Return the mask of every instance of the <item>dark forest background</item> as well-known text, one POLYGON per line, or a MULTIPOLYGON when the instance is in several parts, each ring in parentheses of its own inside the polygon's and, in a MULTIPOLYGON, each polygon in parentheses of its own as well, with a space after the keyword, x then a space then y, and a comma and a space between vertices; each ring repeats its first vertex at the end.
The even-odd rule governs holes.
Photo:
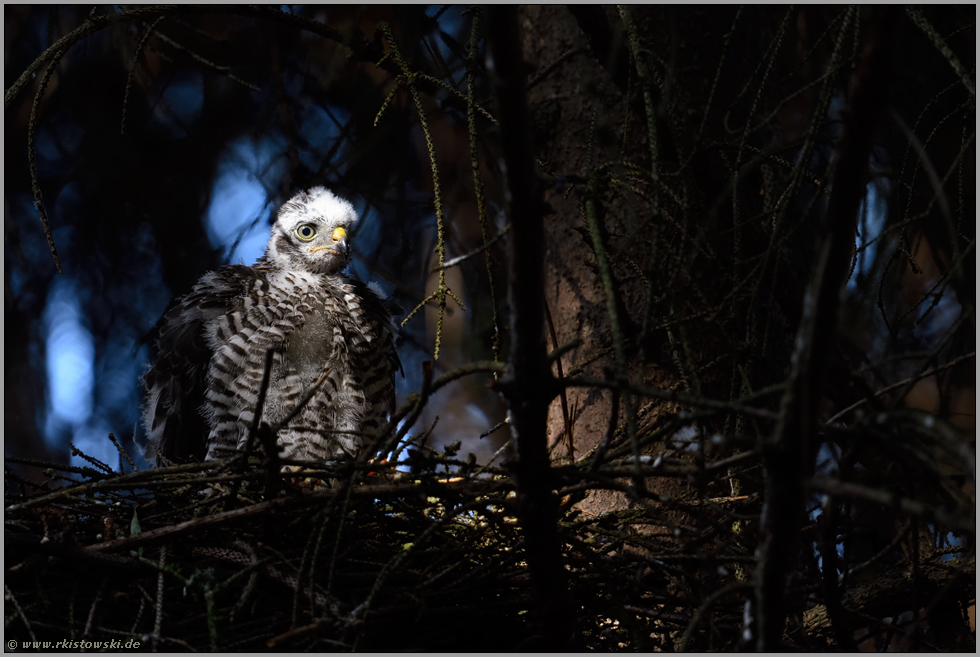
MULTIPOLYGON (((512 469, 522 525, 552 529, 524 535, 535 599, 532 630, 559 647, 674 649, 791 648, 972 650, 975 646, 975 7, 522 7, 512 12, 458 6, 100 7, 5 5, 5 449, 8 484, 46 480, 26 459, 85 467, 93 459, 129 471, 109 432, 143 469, 138 421, 142 374, 152 354, 153 327, 170 303, 208 270, 261 256, 276 209, 298 190, 323 184, 352 201, 362 217, 353 239, 353 275, 381 284, 408 317, 398 346, 406 377, 397 379, 399 404, 435 377, 483 363, 433 394, 403 438, 425 441, 431 452, 512 469), (508 414, 516 426, 536 427, 549 460, 538 463, 502 423, 508 414), (523 367, 521 321, 532 308, 529 337, 550 373, 523 367), (548 554, 569 573, 533 566, 548 554), (567 627, 592 628, 570 640, 567 627), (528 405, 541 413, 522 425, 528 405), (597 582, 577 572, 604 572, 597 582)), ((439 470, 476 477, 472 469, 442 461, 439 470)))

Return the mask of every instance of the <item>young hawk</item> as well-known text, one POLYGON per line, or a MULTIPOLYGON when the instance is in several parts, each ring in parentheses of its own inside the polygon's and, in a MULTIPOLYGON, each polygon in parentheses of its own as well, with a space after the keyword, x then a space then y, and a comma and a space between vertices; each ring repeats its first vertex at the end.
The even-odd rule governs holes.
POLYGON ((264 256, 252 266, 232 265, 206 274, 163 318, 159 328, 157 361, 143 377, 147 392, 142 415, 148 438, 145 455, 151 462, 182 461, 192 456, 209 460, 227 457, 232 450, 245 448, 262 382, 267 351, 272 350, 273 359, 261 420, 273 426, 291 413, 324 372, 327 376, 308 403, 277 435, 285 459, 326 460, 346 453, 354 456, 395 407, 394 372, 401 367, 394 346, 394 328, 386 302, 380 292, 343 274, 350 258, 348 235, 358 218, 352 205, 320 186, 291 198, 280 210, 264 256))

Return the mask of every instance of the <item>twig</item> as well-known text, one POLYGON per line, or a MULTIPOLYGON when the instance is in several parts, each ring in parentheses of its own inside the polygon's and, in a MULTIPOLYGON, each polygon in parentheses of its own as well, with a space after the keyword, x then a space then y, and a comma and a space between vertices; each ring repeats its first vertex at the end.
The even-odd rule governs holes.
POLYGON ((973 512, 957 514, 949 512, 938 506, 902 497, 890 491, 872 488, 855 483, 838 481, 822 477, 812 477, 806 483, 807 489, 824 492, 837 496, 864 500, 887 507, 893 508, 930 522, 935 521, 948 527, 971 533, 976 532, 973 512))
MULTIPOLYGON (((977 352, 973 351, 968 354, 958 357, 943 365, 922 372, 915 376, 904 379, 874 392, 871 398, 877 398, 890 392, 934 375, 938 373, 954 367, 964 361, 975 358, 977 352)), ((832 425, 854 410, 869 402, 869 398, 863 398, 840 411, 828 419, 824 424, 828 426, 832 425)))
POLYGON ((106 464, 94 458, 89 456, 76 447, 73 443, 69 442, 69 446, 71 451, 72 456, 77 456, 90 463, 110 475, 115 474, 113 469, 106 464))
MULTIPOLYGON (((897 532, 891 541, 883 548, 866 560, 852 567, 846 569, 838 575, 838 580, 841 584, 845 584, 852 576, 877 562, 891 553, 892 550, 903 540, 913 524, 910 517, 897 532)), ((962 551, 962 547, 957 547, 956 551, 962 551)))
MULTIPOLYGON (((485 198, 477 147, 476 112, 478 107, 475 99, 476 87, 476 74, 479 64, 480 46, 480 38, 482 30, 482 8, 477 7, 474 11, 469 47, 466 59, 467 75, 467 122, 471 171, 474 182, 474 190, 483 241, 486 248, 485 257, 492 308, 493 333, 491 352, 494 361, 500 361, 500 333, 499 306, 494 278, 494 259, 489 249, 490 243, 485 198)), ((508 224, 493 241, 497 241, 509 228, 508 224)))
POLYGON ((657 189, 660 181, 659 170, 658 135, 656 125, 656 117, 653 99, 652 84, 653 75, 648 66, 645 55, 650 51, 644 49, 629 5, 618 5, 617 9, 626 29, 629 44, 633 60, 642 89, 647 131, 648 146, 650 154, 650 173, 654 188, 654 193, 652 198, 651 217, 655 220, 660 213, 659 200, 657 189))
MULTIPOLYGON (((628 389, 629 377, 623 333, 623 323, 629 319, 624 310, 621 318, 622 299, 619 295, 606 246, 606 232, 600 200, 599 173, 592 165, 594 156, 598 116, 597 111, 593 107, 588 146, 589 178, 586 188, 587 193, 583 210, 589 236, 589 241, 595 257, 606 301, 606 307, 613 343, 617 381, 621 386, 622 403, 625 408, 627 434, 637 460, 640 455, 636 432, 634 406, 628 389)), ((637 473, 633 482, 637 490, 644 490, 645 484, 637 473)), ((656 173, 657 164, 653 163, 651 166, 656 173)), ((652 146, 652 153, 656 153, 656 148, 652 146)))
POLYGON ((66 54, 67 48, 55 51, 47 68, 40 81, 32 106, 28 126, 28 157, 33 197, 47 242, 59 274, 63 273, 60 261, 48 220, 38 179, 36 156, 36 147, 38 112, 41 101, 48 83, 62 57, 66 54))
POLYGON ((594 454, 586 472, 590 474, 594 473, 603 461, 616 433, 616 427, 619 415, 619 406, 620 396, 617 390, 613 390, 610 410, 608 427, 605 435, 594 450, 594 454))
MULTIPOLYGON (((162 479, 161 475, 174 474, 181 474, 187 472, 214 470, 225 467, 223 463, 213 462, 186 464, 148 471, 143 471, 114 477, 98 482, 90 482, 74 486, 62 488, 45 495, 27 500, 21 503, 8 506, 6 512, 13 512, 42 505, 63 497, 70 497, 102 490, 127 489, 133 489, 147 486, 151 480, 158 485, 182 485, 191 483, 195 480, 170 480, 162 479)), ((200 481, 214 480, 205 478, 200 481)))
POLYGON ((386 454, 396 447, 402 439, 417 421, 421 414, 428 400, 432 387, 432 361, 422 361, 423 378, 422 385, 417 397, 409 419, 403 423, 390 443, 382 448, 382 453, 386 454))
POLYGON ((819 249, 803 305, 803 314, 797 334, 788 387, 781 402, 780 419, 765 448, 764 461, 766 476, 765 498, 767 509, 763 515, 762 534, 756 578, 756 612, 757 635, 753 638, 758 651, 777 650, 781 641, 786 614, 785 587, 800 547, 800 519, 803 515, 804 499, 803 483, 813 470, 816 451, 812 443, 827 363, 837 328, 840 290, 847 274, 859 206, 864 197, 874 128, 884 112, 898 9, 882 8, 869 39, 870 50, 863 70, 859 74, 849 113, 837 151, 838 159, 823 229, 823 242, 819 249))
POLYGON ((677 170, 677 176, 681 173, 691 161, 697 152, 698 144, 703 133, 722 71, 722 67, 725 62, 730 40, 735 31, 736 26, 743 10, 743 6, 740 5, 732 21, 732 25, 724 36, 722 50, 718 63, 713 81, 697 132, 693 140, 690 151, 677 170))
MULTIPOLYGON (((561 405, 565 439, 568 452, 568 456, 570 460, 574 460, 574 443, 572 431, 572 425, 570 421, 566 391, 564 385, 560 389, 559 394, 561 405)), ((563 369, 560 356, 556 357, 551 356, 560 349, 557 339, 555 328, 547 301, 545 301, 545 313, 553 350, 549 356, 549 360, 553 360, 557 367, 557 379, 560 386, 564 378, 563 369)))
POLYGON ((905 7, 906 14, 923 32, 926 36, 947 60, 960 80, 971 96, 975 96, 975 86, 968 72, 937 31, 924 17, 918 7, 909 5, 905 7))
POLYGON ((108 475, 102 471, 89 468, 81 468, 74 466, 43 461, 36 459, 14 456, 4 456, 4 463, 18 464, 59 471, 66 472, 92 478, 105 479, 116 474, 108 475))
MULTIPOLYGON (((491 457, 488 461, 474 472, 473 476, 475 477, 481 474, 488 469, 495 460, 506 451, 512 447, 513 443, 513 438, 509 438, 491 457)), ((501 422, 498 426, 505 424, 507 422, 501 422)))
POLYGON ((4 583, 5 593, 5 600, 9 600, 12 604, 17 614, 25 624, 28 634, 32 641, 36 641, 37 640, 35 636, 30 622, 24 613, 13 593, 8 586, 4 583))
POLYGON ((479 436, 480 439, 486 438, 504 426, 509 423, 507 418, 499 422, 489 429, 481 433, 479 436))
POLYGON ((550 64, 543 69, 530 80, 527 85, 527 90, 529 91, 538 85, 560 66, 563 63, 576 55, 589 53, 589 49, 585 47, 573 47, 560 55, 550 64))
POLYGON ((460 506, 446 512, 443 517, 433 522, 408 545, 404 549, 393 556, 384 566, 378 574, 369 593, 363 602, 351 612, 351 616, 358 618, 365 617, 372 603, 375 596, 384 584, 387 578, 409 555, 416 547, 424 544, 428 537, 461 514, 473 509, 486 507, 487 501, 481 499, 460 506))
POLYGON ((83 638, 88 638, 92 637, 92 627, 95 615, 96 608, 101 600, 108 579, 106 576, 103 580, 92 602, 82 635, 83 638))
MULTIPOLYGON (((112 441, 121 457, 125 459, 133 469, 133 471, 139 472, 139 469, 129 455, 123 448, 118 440, 111 431, 108 435, 109 439, 112 441)), ((119 474, 123 474, 121 470, 119 474)))
POLYGON ((164 582, 164 568, 166 564, 167 550, 167 546, 165 545, 160 548, 159 565, 160 571, 157 576, 157 595, 155 607, 155 614, 151 646, 152 652, 157 652, 159 638, 161 634, 163 610, 164 582))
POLYGON ((458 265, 488 249, 505 235, 510 228, 509 224, 496 236, 475 249, 466 254, 451 259, 442 264, 431 269, 429 273, 437 273, 441 270, 450 268, 458 265))
MULTIPOLYGON (((568 387, 603 388, 620 391, 626 391, 641 397, 650 397, 677 403, 689 404, 693 407, 698 407, 720 411, 743 414, 762 419, 775 420, 780 416, 769 410, 747 406, 739 400, 728 402, 709 399, 676 391, 632 384, 624 384, 620 382, 588 377, 577 377, 564 380, 561 385, 568 387)), ((769 394, 782 391, 780 386, 765 390, 769 394)), ((745 397, 745 400, 758 397, 759 393, 745 397)))
POLYGON ((139 59, 149 39, 152 36, 154 28, 167 16, 161 15, 149 26, 135 49, 130 69, 128 73, 125 87, 120 126, 120 135, 125 135, 125 130, 131 91, 139 59))
POLYGON ((434 250, 438 258, 438 267, 439 279, 437 289, 414 308, 401 323, 403 327, 430 299, 436 299, 438 303, 438 311, 433 360, 438 360, 440 350, 447 296, 452 298, 462 310, 466 310, 465 306, 455 293, 446 284, 446 263, 445 224, 439 173, 434 144, 424 109, 415 82, 420 75, 412 71, 404 59, 388 24, 382 21, 379 25, 387 40, 403 76, 416 108, 428 152, 432 177, 437 230, 437 240, 434 250))
MULTIPOLYGON (((278 20, 324 36, 340 43, 347 41, 340 32, 318 21, 263 7, 218 5, 145 5, 117 13, 115 11, 96 16, 90 14, 79 27, 62 37, 34 60, 21 75, 5 92, 5 110, 33 77, 36 72, 42 65, 50 60, 56 61, 76 43, 88 35, 99 31, 111 25, 147 18, 179 14, 228 14, 257 17, 262 17, 278 20)), ((355 50, 363 54, 368 49, 367 44, 361 44, 355 50)))
MULTIPOLYGON (((923 144, 902 118, 897 111, 891 109, 889 113, 890 117, 908 140, 910 148, 914 150, 918 156, 917 164, 921 165, 925 170, 928 181, 933 190, 941 212, 948 226, 952 226, 952 214, 948 198, 943 187, 943 182, 940 178, 923 144)), ((952 230, 950 236, 951 243, 956 244, 956 235, 952 230)))
MULTIPOLYGON (((227 511, 197 518, 116 540, 106 541, 88 546, 84 549, 98 552, 127 550, 212 527, 224 525, 280 509, 293 507, 298 508, 313 506, 336 498, 341 491, 336 488, 311 492, 300 497, 280 497, 227 511)), ((513 482, 497 480, 493 481, 469 481, 432 484, 399 484, 365 485, 354 487, 352 494, 359 497, 395 497, 432 491, 456 492, 461 494, 480 495, 500 490, 513 490, 513 482)))
POLYGON ((201 56, 155 29, 156 24, 164 17, 160 17, 153 25, 147 27, 147 34, 155 33, 158 38, 169 45, 178 50, 184 52, 196 61, 204 65, 225 76, 229 79, 239 84, 252 91, 260 91, 259 87, 236 76, 229 71, 231 67, 219 65, 201 56))
POLYGON ((681 645, 678 652, 686 653, 690 651, 690 642, 697 627, 705 613, 721 598, 741 590, 752 588, 750 582, 735 582, 716 591, 707 597, 703 603, 698 607, 686 628, 682 640, 681 645))

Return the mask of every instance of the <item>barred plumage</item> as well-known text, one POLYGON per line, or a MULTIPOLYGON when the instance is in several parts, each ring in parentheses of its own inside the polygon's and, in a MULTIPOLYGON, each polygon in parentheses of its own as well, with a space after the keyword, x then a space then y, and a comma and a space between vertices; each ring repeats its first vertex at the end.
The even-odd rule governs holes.
POLYGON ((207 274, 162 318, 158 340, 158 360, 143 378, 147 391, 142 418, 148 438, 145 454, 150 461, 183 461, 190 457, 216 459, 243 447, 253 420, 268 351, 274 354, 261 421, 274 425, 291 412, 324 372, 327 376, 313 397, 277 436, 285 458, 313 460, 356 454, 364 445, 363 433, 372 434, 395 408, 394 372, 401 367, 394 346, 394 329, 387 303, 377 290, 342 273, 349 261, 348 232, 358 219, 352 205, 319 186, 296 196, 281 207, 265 254, 254 266, 232 265, 207 274))

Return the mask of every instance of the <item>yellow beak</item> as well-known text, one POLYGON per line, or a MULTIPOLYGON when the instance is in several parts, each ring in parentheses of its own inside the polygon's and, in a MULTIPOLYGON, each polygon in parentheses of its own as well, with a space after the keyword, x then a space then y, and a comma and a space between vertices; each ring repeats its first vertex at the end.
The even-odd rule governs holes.
MULTIPOLYGON (((341 243, 341 248, 346 249, 346 243, 347 231, 342 227, 336 227, 332 234, 332 240, 334 244, 341 243)), ((337 252, 333 246, 322 245, 309 248, 309 252, 314 253, 323 250, 328 250, 332 253, 337 254, 337 252)))

